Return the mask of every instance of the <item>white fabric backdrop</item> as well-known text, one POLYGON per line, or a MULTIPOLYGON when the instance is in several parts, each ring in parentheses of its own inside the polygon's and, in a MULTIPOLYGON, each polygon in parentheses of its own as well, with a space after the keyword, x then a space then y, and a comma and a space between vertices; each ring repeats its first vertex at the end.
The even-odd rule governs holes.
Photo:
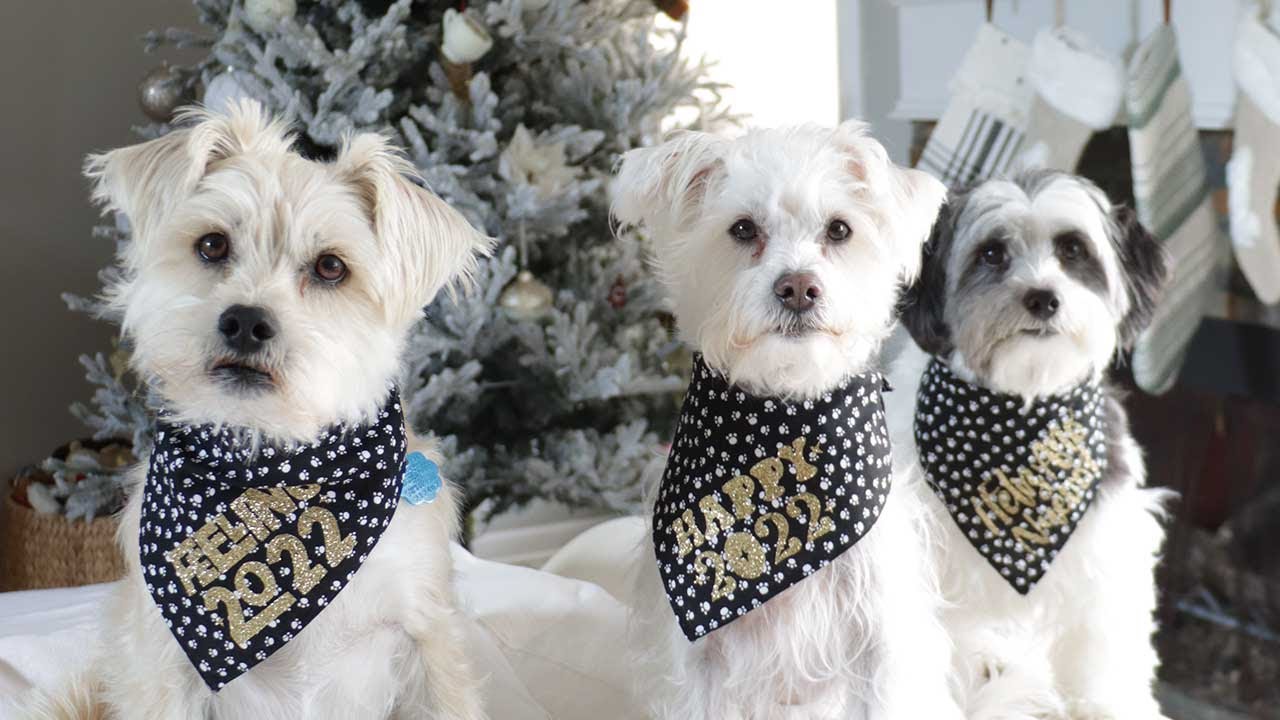
MULTIPOLYGON (((644 525, 636 518, 623 518, 593 528, 572 541, 540 570, 477 559, 459 546, 453 546, 458 596, 469 619, 470 656, 486 677, 485 691, 487 710, 493 720, 595 720, 602 717, 623 720, 641 720, 645 713, 630 690, 634 677, 623 653, 628 610, 622 599, 627 585, 622 569, 639 550, 644 525)), ((84 667, 109 584, 66 589, 0 593, 0 719, 14 717, 11 702, 30 687, 57 688, 63 679, 84 667)))

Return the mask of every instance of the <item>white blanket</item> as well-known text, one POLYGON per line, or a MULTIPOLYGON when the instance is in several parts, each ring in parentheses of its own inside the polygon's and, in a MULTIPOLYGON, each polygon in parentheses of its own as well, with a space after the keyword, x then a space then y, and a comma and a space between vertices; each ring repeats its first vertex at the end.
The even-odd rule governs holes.
MULTIPOLYGON (((628 609, 617 597, 617 577, 611 570, 624 562, 621 553, 634 552, 641 527, 636 519, 622 519, 588 530, 547 563, 561 574, 478 559, 457 545, 453 549, 459 599, 470 619, 470 655, 486 677, 485 692, 488 714, 496 720, 566 720, 608 718, 639 720, 645 715, 630 691, 632 677, 623 651, 628 609), (585 579, 596 576, 605 587, 585 579)), ((96 632, 96 622, 110 586, 105 584, 66 589, 0 593, 0 718, 8 702, 31 687, 54 688, 88 661, 84 649, 96 632)))

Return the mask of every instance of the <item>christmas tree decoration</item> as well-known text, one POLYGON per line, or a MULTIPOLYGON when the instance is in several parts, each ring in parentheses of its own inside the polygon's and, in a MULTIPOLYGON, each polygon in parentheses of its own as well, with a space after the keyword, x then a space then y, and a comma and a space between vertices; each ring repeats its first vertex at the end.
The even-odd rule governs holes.
POLYGON ((627 298, 627 290, 625 280, 622 276, 618 276, 610 288, 607 299, 611 307, 615 309, 621 309, 626 306, 627 298))
POLYGON ((528 185, 536 189, 543 199, 549 199, 576 180, 576 172, 566 161, 564 142, 553 142, 538 146, 523 123, 517 126, 507 147, 500 156, 499 173, 508 182, 528 185))
POLYGON ((503 310, 514 319, 522 321, 533 321, 545 316, 552 306, 553 292, 550 287, 536 279, 530 271, 520 271, 515 280, 503 290, 498 301, 503 310))
POLYGON ((206 85, 202 100, 202 104, 208 109, 219 112, 226 110, 232 102, 243 98, 250 97, 249 93, 239 81, 234 70, 229 69, 212 78, 206 85))
POLYGON ((951 187, 965 184, 1006 171, 1022 149, 1031 100, 1030 87, 1023 75, 1029 52, 1025 45, 988 22, 982 26, 951 82, 951 99, 928 140, 916 165, 951 187))
POLYGON ((244 16, 250 27, 259 33, 266 34, 277 31, 281 22, 295 16, 297 9, 296 0, 244 0, 244 16))
POLYGON ((1092 45, 1082 36, 1066 28, 1040 30, 1032 44, 1026 76, 1036 92, 1029 112, 1023 154, 1014 162, 1021 167, 1041 167, 1073 172, 1083 149, 1093 133, 1110 127, 1117 115, 1123 95, 1123 71, 1120 62, 1092 45))
POLYGON ((654 0, 654 5, 673 20, 682 21, 689 8, 688 0, 654 0))
MULTIPOLYGON (((293 120, 297 147, 309 157, 332 159, 347 133, 379 132, 393 139, 432 189, 498 244, 473 275, 471 292, 439 293, 407 340, 401 389, 407 420, 416 433, 434 438, 440 448, 440 474, 486 515, 539 498, 618 512, 635 512, 641 507, 641 478, 661 440, 670 437, 690 357, 668 357, 662 301, 636 232, 611 228, 606 185, 619 155, 683 127, 716 128, 726 117, 714 102, 719 87, 705 77, 705 67, 679 58, 681 28, 629 0, 558 0, 543 7, 528 0, 468 0, 464 13, 456 3, 397 0, 265 2, 244 5, 242 0, 193 0, 204 27, 197 32, 171 31, 148 34, 147 49, 158 50, 193 35, 209 39, 208 55, 180 72, 212 108, 244 93, 293 120), (443 66, 477 64, 466 83, 453 83, 443 66)), ((150 449, 153 406, 145 381, 117 370, 104 351, 81 357, 94 394, 72 409, 101 438, 130 438, 141 455, 150 449)), ((130 228, 121 224, 99 228, 98 235, 127 253, 130 228)), ((95 300, 66 297, 72 309, 111 314, 95 300)), ((142 134, 153 138, 171 130, 167 125, 151 125, 142 134)))
POLYGON ((443 42, 441 46, 441 62, 455 96, 466 101, 469 97, 469 85, 473 76, 472 63, 480 59, 492 48, 493 40, 487 29, 467 13, 451 8, 445 11, 443 22, 443 42))
POLYGON ((1225 257, 1226 245, 1218 230, 1207 189, 1204 161, 1191 111, 1191 95, 1178 61, 1176 36, 1170 24, 1160 25, 1135 51, 1128 70, 1126 97, 1135 203, 1140 222, 1163 243, 1169 259, 1170 280, 1150 325, 1135 344, 1132 363, 1135 380, 1141 388, 1156 395, 1173 387, 1187 349, 1211 300, 1214 271, 1225 257))
POLYGON ((1280 38, 1256 15, 1247 13, 1239 23, 1235 40, 1234 67, 1238 87, 1233 153, 1227 167, 1228 203, 1231 239, 1241 271, 1260 300, 1269 305, 1280 301, 1280 235, 1277 230, 1275 210, 1277 189, 1280 185, 1280 155, 1275 151, 1280 142, 1280 38))
POLYGON ((693 361, 693 354, 685 343, 678 341, 672 341, 661 352, 663 370, 686 380, 691 376, 693 361))
POLYGON ((139 103, 144 113, 152 120, 163 123, 170 121, 178 108, 190 101, 186 79, 179 70, 166 64, 159 67, 148 73, 139 84, 139 103))
POLYGON ((93 442, 74 441, 40 463, 39 467, 24 470, 15 484, 15 495, 20 502, 43 514, 60 515, 72 520, 90 520, 111 515, 119 511, 124 503, 126 473, 136 461, 129 444, 115 441, 93 442))
POLYGON ((114 378, 118 381, 122 379, 128 370, 131 357, 131 353, 122 345, 120 337, 112 337, 112 346, 113 350, 108 357, 108 361, 114 378))

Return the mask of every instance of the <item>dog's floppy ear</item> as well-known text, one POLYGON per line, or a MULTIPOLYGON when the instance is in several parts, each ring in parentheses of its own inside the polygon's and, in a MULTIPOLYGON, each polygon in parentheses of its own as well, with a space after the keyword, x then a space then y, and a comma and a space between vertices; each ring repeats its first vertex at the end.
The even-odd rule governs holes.
POLYGON ((190 125, 151 141, 89 156, 83 171, 93 183, 93 198, 106 209, 121 212, 128 218, 139 248, 180 201, 189 195, 215 162, 248 151, 287 151, 289 146, 287 126, 283 122, 273 121, 259 103, 247 99, 230 106, 226 114, 215 114, 196 108, 186 109, 179 114, 174 123, 190 125))
POLYGON ((920 250, 929 238, 947 196, 946 187, 930 174, 919 170, 893 166, 893 191, 902 212, 897 219, 899 242, 905 244, 904 252, 907 259, 903 265, 903 278, 907 281, 913 280, 922 267, 918 262, 922 257, 920 250))
POLYGON ((724 139, 707 133, 691 131, 680 131, 658 146, 630 150, 619 159, 612 187, 612 214, 623 225, 634 225, 666 217, 676 223, 700 203, 709 185, 723 166, 724 139))
POLYGON ((918 345, 927 353, 938 356, 946 356, 954 347, 945 318, 946 296, 946 262, 952 247, 957 210, 950 202, 938 211, 930 236, 921 249, 920 273, 905 290, 899 304, 899 318, 918 345))
POLYGON ((940 206, 946 198, 946 188, 939 180, 922 171, 901 167, 891 162, 884 147, 867 133, 867 124, 857 120, 846 120, 834 130, 834 139, 840 150, 850 158, 850 172, 878 196, 874 199, 883 209, 884 232, 900 262, 902 280, 910 282, 919 271, 920 248, 927 238, 940 206))
POLYGON ((418 182, 418 171, 382 135, 365 133, 347 137, 332 166, 339 177, 353 186, 365 206, 379 241, 400 287, 408 289, 402 317, 416 317, 438 292, 456 280, 468 283, 478 267, 479 258, 490 254, 494 240, 475 229, 460 213, 418 182))
POLYGON ((1131 348, 1139 335, 1147 326, 1151 320, 1168 275, 1166 255, 1158 240, 1140 223, 1133 209, 1119 204, 1111 212, 1115 234, 1114 240, 1129 301, 1129 308, 1120 325, 1120 345, 1126 349, 1131 348))

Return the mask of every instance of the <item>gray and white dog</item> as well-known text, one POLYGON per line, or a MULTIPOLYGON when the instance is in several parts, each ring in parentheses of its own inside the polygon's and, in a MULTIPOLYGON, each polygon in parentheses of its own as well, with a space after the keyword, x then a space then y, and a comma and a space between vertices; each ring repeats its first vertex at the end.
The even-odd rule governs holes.
MULTIPOLYGON (((950 382, 969 397, 1003 398, 1006 415, 1038 407, 1060 408, 1063 397, 1093 397, 1094 454, 1082 462, 1098 461, 1086 505, 1061 517, 1067 533, 1056 556, 1028 545, 1038 582, 1018 590, 997 568, 1015 555, 983 557, 983 532, 971 507, 941 493, 930 504, 937 520, 936 564, 949 605, 943 619, 955 643, 954 674, 969 718, 1096 718, 1129 719, 1161 717, 1151 687, 1158 660, 1151 643, 1156 595, 1153 572, 1164 534, 1158 520, 1165 491, 1144 489, 1145 469, 1117 391, 1105 379, 1110 365, 1148 323, 1167 272, 1161 247, 1127 207, 1114 205, 1093 182, 1061 172, 1039 170, 987 181, 951 194, 925 247, 921 275, 903 296, 902 321, 919 347, 907 349, 896 364, 889 410, 895 448, 938 489, 938 472, 912 428, 921 421, 917 408, 917 390, 929 359, 936 358, 950 382)), ((1028 514, 1044 511, 1057 486, 1048 472, 1038 500, 1029 492, 1028 514)), ((998 452, 974 439, 973 455, 998 452)), ((989 541, 1005 530, 990 524, 989 541)), ((996 499, 1011 501, 997 486, 996 499)))

